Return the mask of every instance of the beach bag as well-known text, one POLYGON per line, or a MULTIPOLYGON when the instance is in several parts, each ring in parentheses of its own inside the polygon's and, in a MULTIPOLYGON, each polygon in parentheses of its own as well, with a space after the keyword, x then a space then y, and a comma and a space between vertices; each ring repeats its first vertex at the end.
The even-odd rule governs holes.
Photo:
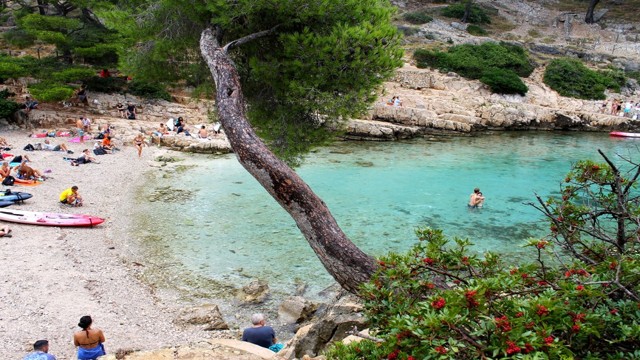
POLYGON ((2 181, 2 185, 9 186, 15 185, 14 184, 15 180, 13 176, 8 176, 2 181))
POLYGON ((24 148, 23 150, 28 151, 34 151, 35 149, 33 145, 31 144, 27 144, 24 148))
POLYGON ((95 155, 104 155, 108 153, 102 148, 100 146, 99 148, 95 148, 93 151, 95 155))

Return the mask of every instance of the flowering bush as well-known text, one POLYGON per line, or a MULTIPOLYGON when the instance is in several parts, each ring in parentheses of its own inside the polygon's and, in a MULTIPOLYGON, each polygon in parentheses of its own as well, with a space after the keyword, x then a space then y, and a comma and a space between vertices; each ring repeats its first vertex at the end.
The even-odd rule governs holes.
POLYGON ((543 239, 531 239, 524 245, 531 249, 532 260, 518 264, 491 251, 480 257, 470 250, 471 242, 465 239, 448 240, 441 231, 428 228, 416 230, 419 241, 406 255, 391 254, 379 260, 380 269, 360 291, 373 333, 381 342, 366 340, 356 344, 334 346, 326 355, 332 359, 449 359, 513 358, 524 359, 619 359, 640 358, 640 256, 638 252, 638 234, 640 230, 640 208, 635 183, 640 173, 636 165, 626 177, 605 157, 607 163, 599 164, 587 161, 576 164, 562 186, 562 199, 551 199, 534 204, 551 221, 551 234, 543 239))

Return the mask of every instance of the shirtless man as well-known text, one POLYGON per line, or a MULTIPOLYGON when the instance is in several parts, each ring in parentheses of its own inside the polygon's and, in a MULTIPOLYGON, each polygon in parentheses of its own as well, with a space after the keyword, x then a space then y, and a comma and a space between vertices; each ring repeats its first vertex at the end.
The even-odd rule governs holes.
POLYGON ((198 132, 198 137, 202 139, 207 139, 208 137, 208 131, 206 129, 205 125, 202 125, 200 130, 198 132))
POLYGON ((469 208, 475 208, 482 207, 485 199, 481 192, 479 188, 475 188, 473 193, 470 195, 470 199, 468 205, 469 208))
POLYGON ((84 143, 84 121, 83 117, 80 117, 76 122, 76 126, 78 135, 80 140, 80 143, 84 143))
POLYGON ((32 168, 26 164, 27 160, 26 159, 20 164, 13 168, 17 173, 19 178, 26 180, 36 180, 45 178, 43 174, 38 170, 32 168))

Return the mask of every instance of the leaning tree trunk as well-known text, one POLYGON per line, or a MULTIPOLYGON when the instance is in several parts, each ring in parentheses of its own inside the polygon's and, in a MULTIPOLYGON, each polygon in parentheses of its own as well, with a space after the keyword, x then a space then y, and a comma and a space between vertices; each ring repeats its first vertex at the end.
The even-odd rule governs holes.
POLYGON ((467 23, 469 20, 471 13, 472 8, 473 0, 467 0, 465 6, 465 10, 463 16, 461 20, 462 23, 467 23))
POLYGON ((588 7, 586 15, 585 20, 586 23, 591 24, 595 22, 594 19, 594 10, 600 0, 591 0, 588 7))
POLYGON ((239 161, 244 167, 291 216, 326 269, 342 287, 355 294, 360 284, 366 282, 377 267, 375 261, 352 243, 343 232, 325 204, 297 174, 286 164, 272 153, 255 133, 246 117, 246 106, 237 70, 228 53, 231 43, 224 47, 220 46, 211 29, 206 29, 201 33, 200 46, 201 52, 210 70, 216 86, 216 104, 219 117, 231 145, 239 161))

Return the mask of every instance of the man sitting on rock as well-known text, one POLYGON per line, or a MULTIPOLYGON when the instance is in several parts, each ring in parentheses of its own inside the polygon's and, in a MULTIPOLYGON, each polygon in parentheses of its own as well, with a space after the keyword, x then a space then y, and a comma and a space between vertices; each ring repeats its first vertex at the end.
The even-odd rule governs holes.
POLYGON ((275 352, 277 352, 283 348, 282 344, 276 342, 277 340, 273 328, 269 326, 265 326, 266 323, 264 315, 260 313, 257 313, 252 315, 251 319, 253 327, 245 329, 242 336, 242 341, 249 342, 259 346, 267 348, 275 352))

